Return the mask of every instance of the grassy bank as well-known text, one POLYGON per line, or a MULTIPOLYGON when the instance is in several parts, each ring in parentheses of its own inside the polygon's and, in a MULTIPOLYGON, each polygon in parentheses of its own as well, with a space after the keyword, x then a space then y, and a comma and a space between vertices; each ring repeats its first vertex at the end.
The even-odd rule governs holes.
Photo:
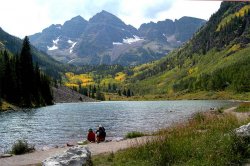
POLYGON ((199 113, 195 115, 193 119, 184 124, 179 124, 167 129, 160 131, 161 139, 154 142, 149 142, 142 146, 138 146, 113 154, 97 156, 93 157, 93 164, 99 166, 112 166, 126 166, 135 165, 142 166, 162 165, 160 166, 169 165, 223 165, 238 164, 242 162, 243 158, 247 155, 246 142, 242 141, 233 134, 232 130, 247 122, 239 122, 234 116, 217 112, 211 113, 199 113))
POLYGON ((242 103, 237 107, 236 112, 244 113, 249 112, 250 112, 250 103, 248 102, 246 103, 242 103))
POLYGON ((228 91, 217 91, 219 92, 211 91, 212 92, 204 91, 199 91, 197 92, 190 93, 184 92, 180 92, 172 94, 153 95, 134 96, 130 97, 120 96, 116 94, 105 94, 105 96, 106 100, 121 101, 130 101, 157 100, 184 100, 182 99, 191 100, 248 100, 249 102, 250 98, 250 92, 238 93, 236 93, 228 91))
POLYGON ((14 110, 18 109, 17 108, 17 107, 5 101, 2 101, 2 103, 0 107, 0 111, 14 110))

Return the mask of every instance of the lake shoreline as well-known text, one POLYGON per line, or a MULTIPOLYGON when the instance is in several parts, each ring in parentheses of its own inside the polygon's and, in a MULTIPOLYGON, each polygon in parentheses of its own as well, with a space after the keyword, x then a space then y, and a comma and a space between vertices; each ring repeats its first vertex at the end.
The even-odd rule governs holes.
POLYGON ((129 132, 135 132, 150 133, 169 126, 174 123, 182 121, 187 118, 189 118, 195 113, 210 110, 227 106, 227 107, 238 104, 238 102, 226 101, 210 101, 198 100, 192 101, 183 100, 179 101, 145 101, 141 102, 135 101, 120 101, 118 102, 114 101, 96 102, 76 103, 56 104, 51 106, 19 111, 12 111, 0 114, 0 121, 2 121, 2 125, 0 127, 0 136, 3 141, 0 145, 0 151, 3 152, 11 148, 14 142, 18 140, 24 140, 40 149, 45 146, 52 147, 65 145, 68 142, 76 142, 80 140, 86 139, 87 132, 89 128, 96 130, 96 128, 100 123, 106 128, 107 136, 112 137, 124 137, 129 132))
MULTIPOLYGON (((115 153, 119 150, 127 149, 128 148, 142 145, 159 137, 155 136, 142 136, 144 137, 140 137, 131 139, 125 139, 118 141, 114 141, 99 143, 100 144, 94 143, 89 143, 85 145, 89 147, 89 148, 91 152, 92 156, 100 155, 110 153, 115 153)), ((55 155, 60 154, 69 149, 71 147, 69 147, 65 145, 64 147, 57 147, 41 150, 36 150, 33 152, 26 154, 13 156, 9 158, 1 158, 0 156, 0 162, 3 163, 3 166, 13 166, 18 163, 18 164, 22 163, 22 165, 37 165, 41 164, 42 161, 47 158, 55 155)), ((158 131, 174 128, 176 126, 181 126, 186 124, 188 120, 195 118, 195 114, 190 118, 180 122, 174 123, 170 126, 166 128, 163 128, 158 131)), ((235 111, 236 107, 230 107, 223 111, 227 114, 231 114, 235 111)), ((213 113, 209 110, 205 112, 204 113, 213 113)), ((77 145, 76 141, 75 143, 71 143, 75 146, 77 145)), ((216 113, 217 109, 212 112, 216 113)))
POLYGON ((246 101, 250 101, 250 92, 240 93, 236 93, 229 91, 197 91, 199 92, 181 93, 182 92, 170 94, 160 94, 146 95, 134 96, 128 97, 110 94, 106 94, 106 99, 110 99, 109 98, 113 101, 149 101, 173 100, 235 100, 246 101))

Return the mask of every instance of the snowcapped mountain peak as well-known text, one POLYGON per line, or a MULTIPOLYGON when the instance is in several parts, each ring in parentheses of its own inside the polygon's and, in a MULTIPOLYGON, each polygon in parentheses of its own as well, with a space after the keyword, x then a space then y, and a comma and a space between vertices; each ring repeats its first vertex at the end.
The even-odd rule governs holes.
POLYGON ((95 15, 87 21, 80 16, 74 17, 63 24, 54 24, 42 31, 42 33, 38 33, 30 36, 30 42, 39 49, 45 51, 55 59, 65 63, 69 62, 80 65, 87 64, 95 65, 96 64, 116 64, 127 65, 143 63, 158 59, 165 55, 174 48, 178 47, 193 35, 193 32, 202 25, 203 20, 186 18, 174 21, 170 20, 161 21, 154 23, 143 24, 139 29, 137 29, 130 25, 125 24, 122 20, 107 11, 103 10, 95 15))

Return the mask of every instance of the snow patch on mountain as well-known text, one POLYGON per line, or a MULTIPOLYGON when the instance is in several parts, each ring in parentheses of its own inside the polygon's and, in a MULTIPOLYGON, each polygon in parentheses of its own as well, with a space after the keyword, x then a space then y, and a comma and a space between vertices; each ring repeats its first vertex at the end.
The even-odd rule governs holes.
POLYGON ((74 42, 70 40, 66 41, 70 44, 73 44, 74 42))
POLYGON ((143 41, 144 39, 139 37, 135 35, 133 35, 133 38, 129 38, 123 39, 123 40, 122 44, 121 42, 113 42, 113 45, 117 45, 130 44, 140 41, 143 41))
POLYGON ((117 42, 113 42, 113 45, 123 45, 123 43, 117 42))
POLYGON ((56 37, 58 38, 52 41, 53 42, 53 46, 51 47, 47 46, 47 49, 50 51, 58 49, 58 43, 60 39, 60 37, 56 37))
POLYGON ((47 49, 50 51, 58 49, 58 47, 54 45, 51 47, 47 46, 47 49))
POLYGON ((55 28, 60 29, 62 28, 62 26, 58 26, 55 28))
POLYGON ((70 47, 70 53, 74 52, 73 51, 73 49, 77 43, 78 42, 74 42, 70 43, 73 45, 70 47))
POLYGON ((57 39, 53 40, 53 44, 56 45, 57 45, 60 39, 60 37, 57 37, 57 39))
POLYGON ((67 62, 69 64, 74 62, 75 61, 77 60, 75 59, 73 59, 67 62))
POLYGON ((136 42, 144 40, 144 39, 141 38, 135 35, 132 36, 135 38, 129 38, 123 39, 123 43, 127 44, 131 44, 136 42))

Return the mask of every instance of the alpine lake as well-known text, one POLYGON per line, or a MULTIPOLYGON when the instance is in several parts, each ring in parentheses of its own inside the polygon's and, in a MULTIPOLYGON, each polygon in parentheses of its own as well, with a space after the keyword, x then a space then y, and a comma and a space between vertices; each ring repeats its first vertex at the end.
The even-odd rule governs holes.
POLYGON ((237 102, 217 100, 181 100, 177 101, 112 101, 98 102, 76 103, 65 103, 34 109, 24 109, 20 111, 9 111, 0 113, 0 152, 4 152, 10 149, 14 142, 20 139, 23 140, 27 140, 29 144, 35 145, 35 148, 40 149, 46 147, 64 146, 67 142, 76 142, 85 139, 89 128, 96 130, 99 124, 103 125, 106 129, 107 135, 110 139, 114 139, 124 137, 128 132, 137 131, 147 133, 151 133, 159 129, 167 127, 174 123, 184 121, 191 117, 194 113, 199 112, 208 111, 212 108, 215 109, 237 105, 237 102))

